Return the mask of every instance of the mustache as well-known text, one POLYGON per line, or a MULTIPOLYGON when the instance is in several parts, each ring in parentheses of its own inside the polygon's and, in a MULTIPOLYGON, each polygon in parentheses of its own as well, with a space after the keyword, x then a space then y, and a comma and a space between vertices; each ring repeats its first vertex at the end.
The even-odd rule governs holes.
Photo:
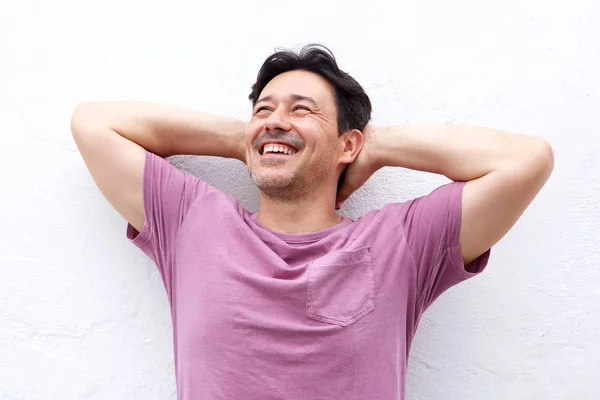
POLYGON ((281 131, 274 131, 272 132, 266 132, 262 135, 256 138, 253 142, 253 146, 255 150, 259 151, 262 146, 264 142, 271 140, 279 141, 290 144, 293 147, 298 150, 302 150, 304 148, 304 144, 301 140, 287 132, 281 131))

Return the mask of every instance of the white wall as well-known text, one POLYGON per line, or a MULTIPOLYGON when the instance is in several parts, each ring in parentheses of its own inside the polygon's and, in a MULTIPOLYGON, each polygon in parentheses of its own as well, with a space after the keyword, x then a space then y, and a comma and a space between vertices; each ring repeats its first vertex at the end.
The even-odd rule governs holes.
MULTIPOLYGON (((409 399, 596 399, 600 390, 600 139, 598 124, 600 105, 600 61, 598 15, 593 1, 415 1, 407 3, 388 0, 352 1, 343 6, 325 1, 194 1, 172 2, 107 0, 102 2, 20 0, 0 4, 0 122, 2 195, 0 199, 0 400, 43 399, 175 399, 170 316, 164 289, 153 263, 125 240, 125 223, 96 190, 70 135, 69 117, 77 102, 84 100, 156 100, 244 118, 251 111, 246 95, 260 65, 275 47, 320 42, 332 48, 342 67, 363 83, 374 103, 374 124, 398 124, 422 122, 475 124, 544 137, 552 143, 556 157, 556 168, 550 182, 514 229, 495 249, 487 273, 446 293, 429 311, 419 329, 410 360, 409 399)), ((381 171, 345 205, 344 213, 355 218, 371 209, 426 193, 445 180, 437 176, 389 168, 381 171)), ((193 159, 177 164, 235 195, 250 209, 257 208, 257 195, 242 164, 220 159, 193 159)))

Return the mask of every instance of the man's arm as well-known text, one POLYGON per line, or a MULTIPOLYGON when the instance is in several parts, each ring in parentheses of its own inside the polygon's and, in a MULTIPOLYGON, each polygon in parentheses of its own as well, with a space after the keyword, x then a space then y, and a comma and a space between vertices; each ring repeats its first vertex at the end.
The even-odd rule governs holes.
POLYGON ((467 181, 463 192, 460 246, 465 265, 469 264, 499 241, 516 222, 546 182, 552 171, 554 163, 553 152, 550 145, 542 139, 476 127, 436 125, 430 126, 370 127, 366 134, 369 141, 369 156, 377 169, 386 166, 397 166, 444 175, 454 181, 467 181))
POLYGON ((143 229, 145 217, 143 199, 143 178, 146 150, 163 157, 179 154, 217 156, 240 159, 244 162, 245 156, 243 138, 245 134, 245 123, 233 119, 160 104, 131 102, 132 103, 83 103, 77 106, 71 120, 72 134, 82 156, 94 180, 102 193, 116 210, 139 232, 143 229))

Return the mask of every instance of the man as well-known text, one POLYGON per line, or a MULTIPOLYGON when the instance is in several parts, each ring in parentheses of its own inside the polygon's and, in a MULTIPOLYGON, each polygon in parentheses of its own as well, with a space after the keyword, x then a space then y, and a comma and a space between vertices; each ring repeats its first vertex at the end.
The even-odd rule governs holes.
POLYGON ((72 133, 92 176, 106 198, 128 222, 127 237, 156 263, 164 280, 173 318, 175 367, 179 399, 375 399, 379 400, 404 399, 408 353, 419 319, 430 304, 446 289, 481 272, 487 264, 490 248, 508 232, 545 183, 553 167, 553 153, 548 143, 540 139, 474 127, 436 126, 375 127, 369 124, 372 104, 360 85, 338 67, 332 54, 324 47, 308 46, 298 53, 279 51, 265 60, 250 94, 253 110, 249 123, 164 105, 139 103, 82 103, 72 116, 72 133), (441 174, 454 181, 423 197, 404 203, 392 203, 355 221, 339 216, 335 210, 377 170, 385 166, 398 166, 441 174), (163 159, 176 153, 237 158, 247 165, 251 178, 260 190, 260 209, 254 213, 247 212, 235 199, 191 175, 181 172, 163 159))

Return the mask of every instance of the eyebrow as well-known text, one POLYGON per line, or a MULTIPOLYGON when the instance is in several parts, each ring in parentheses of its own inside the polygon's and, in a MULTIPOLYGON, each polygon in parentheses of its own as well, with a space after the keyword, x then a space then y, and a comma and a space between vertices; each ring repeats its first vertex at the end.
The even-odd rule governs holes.
MULTIPOLYGON (((317 103, 313 98, 297 94, 292 94, 288 97, 296 101, 306 101, 310 103, 315 107, 319 107, 317 103)), ((272 95, 268 95, 257 100, 255 104, 257 104, 261 102, 266 102, 274 100, 272 95)))

